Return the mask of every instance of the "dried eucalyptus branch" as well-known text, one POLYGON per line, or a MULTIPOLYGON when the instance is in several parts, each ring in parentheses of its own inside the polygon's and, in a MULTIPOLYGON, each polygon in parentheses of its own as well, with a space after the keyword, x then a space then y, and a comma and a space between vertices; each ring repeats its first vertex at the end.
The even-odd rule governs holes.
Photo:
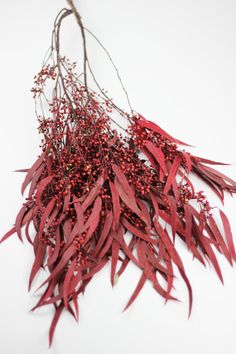
MULTIPOLYGON (((2 239, 1 243, 16 233, 22 241, 22 228, 27 239, 33 247, 35 258, 29 278, 29 290, 36 275, 41 268, 45 269, 46 278, 40 286, 44 291, 33 310, 48 305, 54 305, 55 313, 49 333, 49 341, 51 345, 55 328, 63 310, 67 310, 78 320, 78 296, 83 293, 94 275, 107 264, 111 263, 111 285, 123 274, 130 261, 141 270, 141 277, 125 309, 131 305, 147 281, 151 282, 155 291, 167 301, 176 299, 173 293, 176 268, 186 285, 189 293, 189 316, 192 308, 192 290, 182 261, 175 244, 175 238, 179 237, 186 245, 189 252, 205 266, 206 260, 213 265, 219 278, 223 282, 222 273, 215 254, 216 250, 224 255, 231 265, 236 261, 236 254, 230 224, 225 214, 220 209, 218 218, 203 193, 195 190, 191 175, 199 176, 223 202, 224 192, 236 193, 236 182, 210 166, 220 163, 194 156, 179 147, 184 143, 171 136, 157 125, 132 110, 130 114, 121 109, 103 92, 90 67, 87 50, 85 31, 81 17, 72 0, 66 0, 71 9, 62 9, 54 23, 51 47, 41 70, 35 78, 35 84, 32 90, 36 104, 36 112, 39 123, 39 131, 42 135, 41 154, 27 173, 22 186, 22 195, 28 187, 27 198, 16 218, 15 225, 2 239), (77 66, 61 54, 60 31, 65 19, 73 13, 81 30, 83 45, 83 74, 78 74, 77 66), (101 93, 96 92, 88 86, 88 71, 91 75, 101 93), (128 129, 122 128, 118 121, 118 117, 127 119, 128 129), (50 96, 46 94, 46 86, 52 87, 50 96), (223 227, 222 233, 217 222, 219 218, 223 227), (31 224, 34 226, 35 234, 30 233, 31 224), (126 236, 127 232, 131 236, 128 244, 126 236), (122 134, 118 132, 117 126, 123 130, 122 134)), ((108 52, 97 38, 93 35, 105 51, 113 64, 129 103, 129 99, 117 69, 108 52)))

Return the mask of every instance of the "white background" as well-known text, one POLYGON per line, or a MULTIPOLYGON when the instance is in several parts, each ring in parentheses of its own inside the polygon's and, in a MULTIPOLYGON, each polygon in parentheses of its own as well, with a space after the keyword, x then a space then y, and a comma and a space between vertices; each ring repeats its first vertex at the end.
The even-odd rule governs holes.
MULTIPOLYGON (((159 124, 171 134, 195 146, 195 154, 231 163, 233 165, 220 169, 232 177, 236 178, 235 132, 236 102, 236 1, 228 0, 82 0, 77 1, 85 24, 101 39, 117 64, 135 110, 159 124)), ((53 354, 128 354, 132 353, 163 354, 235 354, 236 324, 236 270, 231 268, 223 258, 219 257, 225 280, 224 288, 220 283, 212 268, 205 269, 192 259, 183 246, 179 244, 179 251, 184 261, 194 292, 194 304, 191 318, 187 320, 187 292, 181 281, 176 279, 176 293, 182 302, 165 304, 148 283, 135 303, 126 313, 122 311, 139 277, 138 269, 130 266, 113 290, 109 283, 109 266, 95 277, 80 300, 80 319, 79 326, 68 313, 63 314, 56 331, 53 347, 49 352, 53 354)), ((0 153, 1 180, 0 187, 0 226, 2 235, 9 229, 23 200, 19 192, 23 175, 12 172, 16 169, 28 167, 33 163, 38 152, 39 140, 33 102, 30 91, 35 73, 39 70, 44 55, 50 43, 50 34, 53 21, 58 11, 66 5, 64 0, 17 1, 1 1, 0 22, 0 43, 1 47, 0 64, 0 120, 1 124, 0 153)), ((26 293, 28 277, 33 258, 31 247, 27 243, 21 244, 15 236, 0 246, 0 354, 41 354, 48 353, 47 335, 53 311, 49 307, 34 314, 28 312, 37 300, 36 295, 26 293)), ((125 107, 126 102, 110 64, 95 42, 89 40, 89 55, 98 80, 121 105, 125 107)), ((66 20, 63 38, 63 51, 81 64, 80 39, 76 21, 71 17, 66 20)), ((236 232, 236 199, 227 198, 224 210, 228 213, 235 236, 236 232)), ((212 204, 220 203, 211 197, 212 204)))

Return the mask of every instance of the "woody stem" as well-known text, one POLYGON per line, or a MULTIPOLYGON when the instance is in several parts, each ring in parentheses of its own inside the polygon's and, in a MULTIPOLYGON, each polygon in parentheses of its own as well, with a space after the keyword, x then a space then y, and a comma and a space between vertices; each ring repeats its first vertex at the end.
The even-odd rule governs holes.
POLYGON ((88 59, 87 52, 86 41, 85 32, 81 17, 72 0, 66 0, 72 11, 80 28, 83 42, 83 46, 84 64, 84 73, 83 71, 84 79, 84 83, 87 94, 89 95, 89 93, 87 81, 87 65, 88 59))

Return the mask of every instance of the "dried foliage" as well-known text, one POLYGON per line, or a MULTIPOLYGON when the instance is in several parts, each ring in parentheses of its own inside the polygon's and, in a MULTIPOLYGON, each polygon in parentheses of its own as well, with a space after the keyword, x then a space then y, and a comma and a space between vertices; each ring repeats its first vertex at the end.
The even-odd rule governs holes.
POLYGON ((35 78, 35 85, 32 89, 36 103, 40 134, 44 137, 41 145, 42 153, 27 172, 22 188, 22 192, 29 191, 26 200, 17 216, 14 227, 3 237, 2 241, 16 233, 22 241, 22 228, 27 239, 33 247, 35 258, 29 278, 29 290, 40 267, 48 270, 48 276, 39 288, 44 288, 43 294, 33 310, 52 303, 56 308, 50 331, 49 338, 51 344, 55 327, 64 307, 77 319, 79 313, 78 298, 93 277, 98 272, 109 262, 111 266, 111 285, 124 272, 129 262, 135 263, 142 273, 140 279, 125 308, 129 307, 138 295, 146 281, 150 281, 154 289, 166 300, 176 300, 173 294, 175 274, 176 269, 186 284, 189 294, 189 315, 192 307, 192 290, 182 261, 175 246, 175 238, 179 237, 186 245, 189 252, 205 266, 206 261, 212 264, 219 278, 223 282, 221 270, 214 251, 222 253, 231 265, 236 260, 236 256, 230 224, 225 214, 220 209, 217 221, 221 220, 223 229, 216 221, 211 208, 203 192, 196 191, 191 178, 194 173, 210 187, 223 202, 224 192, 236 193, 236 183, 212 167, 216 162, 194 156, 179 147, 184 143, 172 137, 158 126, 133 111, 130 115, 119 108, 102 92, 98 94, 89 88, 87 82, 87 68, 90 68, 86 50, 85 31, 81 19, 72 2, 68 1, 72 10, 63 10, 56 19, 50 53, 40 72, 35 78), (76 65, 60 55, 59 34, 62 20, 73 12, 81 29, 84 42, 84 66, 83 79, 77 73, 76 65), (128 122, 128 128, 123 131, 114 119, 114 112, 128 122), (51 97, 46 97, 46 86, 47 82, 54 85, 51 97), (48 112, 44 113, 39 107, 45 107, 46 102, 48 106, 48 112), (31 238, 30 231, 32 224, 36 234, 31 238))

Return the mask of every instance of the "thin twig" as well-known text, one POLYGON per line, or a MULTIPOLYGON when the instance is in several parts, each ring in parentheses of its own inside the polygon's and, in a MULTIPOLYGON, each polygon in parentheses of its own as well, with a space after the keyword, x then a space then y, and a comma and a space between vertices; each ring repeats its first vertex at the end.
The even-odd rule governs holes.
POLYGON ((81 30, 81 33, 83 42, 83 46, 84 64, 84 83, 86 91, 89 97, 89 91, 87 81, 87 63, 88 59, 87 52, 86 39, 85 32, 81 17, 74 4, 72 0, 67 0, 67 2, 74 14, 81 30))
MULTIPOLYGON (((130 115, 133 115, 133 110, 131 106, 128 94, 124 86, 117 68, 109 53, 103 45, 93 33, 84 27, 82 21, 81 16, 75 6, 73 0, 66 0, 74 14, 81 30, 82 37, 83 41, 84 61, 84 82, 86 91, 89 97, 89 90, 87 80, 87 66, 89 70, 96 85, 102 94, 110 103, 121 115, 126 117, 130 123, 132 123, 132 119, 124 113, 124 111, 112 102, 112 101, 105 93, 102 89, 95 77, 95 76, 91 68, 87 53, 87 48, 86 41, 85 30, 90 33, 104 50, 108 56, 117 74, 119 80, 127 98, 128 103, 132 114, 130 115)), ((127 131, 117 123, 116 123, 122 130, 127 131)))
POLYGON ((89 29, 85 28, 84 28, 97 42, 104 51, 108 57, 111 63, 115 70, 119 81, 125 94, 126 98, 132 114, 133 114, 133 108, 132 108, 128 93, 124 85, 117 67, 114 62, 110 54, 103 44, 102 43, 89 29))
POLYGON ((57 59, 58 72, 61 79, 62 85, 65 93, 69 101, 70 102, 72 103, 68 93, 68 90, 66 89, 63 74, 61 69, 61 65, 60 60, 61 62, 60 53, 60 32, 61 24, 64 18, 65 18, 72 13, 72 11, 67 9, 64 10, 64 11, 58 19, 57 23, 55 25, 55 43, 57 59))

